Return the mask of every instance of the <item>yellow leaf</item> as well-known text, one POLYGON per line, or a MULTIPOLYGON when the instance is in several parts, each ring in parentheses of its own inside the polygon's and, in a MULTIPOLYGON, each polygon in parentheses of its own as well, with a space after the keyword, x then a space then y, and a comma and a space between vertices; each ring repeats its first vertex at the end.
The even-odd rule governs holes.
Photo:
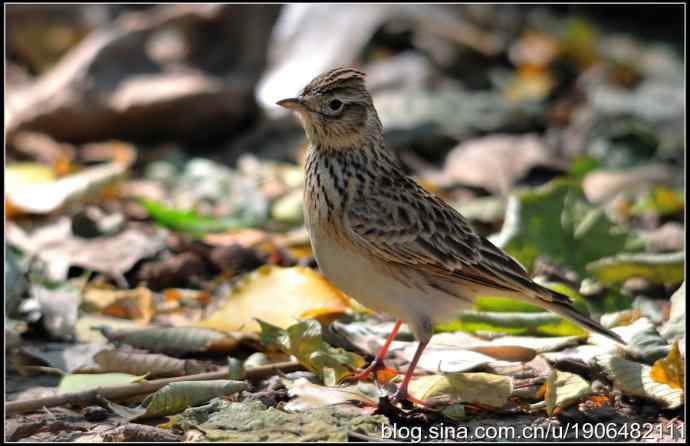
POLYGON ((227 331, 240 331, 258 333, 261 329, 255 319, 259 319, 285 329, 307 315, 341 313, 351 308, 349 299, 332 285, 320 274, 306 267, 297 267, 285 268, 267 265, 260 268, 244 277, 231 292, 226 303, 207 319, 194 324, 199 327, 212 328, 227 331))
POLYGON ((677 340, 673 345, 671 352, 664 358, 657 360, 653 365, 650 372, 650 377, 655 381, 659 383, 666 384, 673 388, 682 389, 684 388, 684 368, 683 361, 678 346, 677 340))
POLYGON ((144 323, 149 323, 154 315, 154 305, 152 292, 146 288, 140 287, 130 290, 119 290, 95 285, 91 285, 86 288, 83 299, 85 304, 105 315, 120 318, 138 320, 144 323))
POLYGON ((35 184, 49 183, 55 180, 55 173, 51 167, 47 165, 25 162, 27 163, 16 163, 5 166, 5 210, 8 218, 13 218, 24 213, 21 208, 13 205, 11 200, 7 199, 8 195, 12 195, 13 191, 20 190, 28 185, 35 184))
POLYGON ((578 375, 571 373, 554 370, 548 377, 544 385, 545 390, 544 397, 547 413, 550 416, 554 414, 559 410, 568 406, 591 394, 592 390, 590 384, 578 375))
POLYGON ((423 401, 436 402, 470 403, 497 408, 503 407, 507 402, 513 391, 512 380, 508 377, 486 373, 466 373, 453 373, 425 376, 415 379, 410 383, 409 390, 412 396, 423 401))

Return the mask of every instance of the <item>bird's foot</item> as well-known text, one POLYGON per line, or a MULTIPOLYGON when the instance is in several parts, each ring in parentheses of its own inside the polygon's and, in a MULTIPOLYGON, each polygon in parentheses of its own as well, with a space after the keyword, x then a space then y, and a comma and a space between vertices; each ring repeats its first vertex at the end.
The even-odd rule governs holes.
POLYGON ((419 406, 426 408, 430 408, 434 405, 432 403, 418 399, 409 394, 409 392, 401 387, 399 387, 396 392, 389 396, 389 400, 393 405, 407 401, 419 406))
POLYGON ((355 374, 345 378, 346 381, 364 381, 369 379, 370 375, 374 374, 375 379, 378 371, 386 369, 384 361, 377 356, 366 368, 357 370, 355 374))

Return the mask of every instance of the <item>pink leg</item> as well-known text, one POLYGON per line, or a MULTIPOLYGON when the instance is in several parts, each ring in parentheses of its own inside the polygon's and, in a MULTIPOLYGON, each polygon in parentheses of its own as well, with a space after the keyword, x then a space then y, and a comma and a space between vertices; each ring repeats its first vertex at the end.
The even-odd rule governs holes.
POLYGON ((429 341, 420 343, 409 366, 402 383, 400 387, 392 397, 394 402, 406 400, 413 402, 420 405, 428 405, 421 401, 416 399, 408 394, 408 387, 418 362, 423 352, 429 341))
POLYGON ((386 340, 382 348, 379 350, 374 359, 369 366, 355 374, 351 379, 356 380, 363 380, 368 378, 370 374, 375 372, 384 366, 384 359, 390 346, 390 345, 397 334, 401 325, 401 321, 397 320, 390 334, 386 340))

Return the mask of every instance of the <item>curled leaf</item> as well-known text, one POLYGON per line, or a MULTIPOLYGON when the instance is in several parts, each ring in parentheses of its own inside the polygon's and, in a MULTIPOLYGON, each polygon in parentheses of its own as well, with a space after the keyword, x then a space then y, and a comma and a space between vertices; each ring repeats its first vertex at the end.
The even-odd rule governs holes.
POLYGON ((205 381, 187 381, 170 383, 156 392, 145 400, 142 404, 147 410, 136 418, 158 417, 175 414, 181 412, 191 406, 195 406, 208 401, 213 398, 237 393, 247 389, 247 383, 243 381, 223 380, 209 380, 205 381))
POLYGON ((122 332, 113 332, 108 329, 100 330, 109 341, 123 343, 138 348, 156 352, 175 354, 180 354, 211 351, 224 352, 235 349, 239 344, 238 338, 232 334, 203 328, 189 327, 157 327, 145 329, 122 332))
POLYGON ((343 377, 352 374, 353 370, 363 367, 365 362, 362 357, 354 353, 348 352, 340 348, 334 348, 321 339, 321 326, 316 320, 307 320, 291 326, 286 330, 259 320, 261 328, 260 340, 264 346, 277 346, 281 351, 295 356, 302 365, 319 375, 322 379, 329 375, 333 377, 334 382, 326 384, 334 384, 341 381, 343 377))
POLYGON ((193 360, 183 360, 166 356, 161 354, 154 354, 124 351, 120 350, 104 350, 94 356, 94 360, 101 370, 109 372, 121 372, 136 375, 147 374, 152 378, 182 376, 189 374, 201 373, 208 370, 201 362, 193 360))
POLYGON ((594 358, 595 362, 614 384, 622 390, 625 394, 637 396, 646 399, 656 401, 663 407, 670 409, 675 409, 683 405, 684 399, 683 390, 671 386, 667 384, 655 381, 651 376, 651 367, 646 365, 631 361, 612 355, 602 355, 594 358))
POLYGON ((296 397, 286 404, 284 409, 289 412, 297 412, 309 410, 320 407, 351 402, 358 402, 370 406, 376 406, 379 398, 375 385, 361 382, 356 385, 344 387, 327 387, 314 384, 303 377, 293 382, 286 380, 282 380, 288 390, 289 396, 296 397))
POLYGON ((546 405, 547 414, 550 416, 554 414, 556 410, 560 410, 574 403, 591 394, 592 390, 590 384, 578 375, 572 373, 553 370, 544 385, 545 389, 545 393, 544 398, 546 405))
POLYGON ((653 365, 650 372, 650 376, 656 383, 666 384, 675 389, 684 389, 684 363, 678 347, 678 342, 676 341, 673 345, 671 352, 664 358, 657 360, 653 365))

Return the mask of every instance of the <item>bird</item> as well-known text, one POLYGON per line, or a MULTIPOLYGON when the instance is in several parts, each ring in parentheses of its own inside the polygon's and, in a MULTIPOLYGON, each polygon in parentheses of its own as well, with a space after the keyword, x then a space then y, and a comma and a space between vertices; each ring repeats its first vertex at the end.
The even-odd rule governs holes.
POLYGON ((305 181, 303 200, 304 219, 319 270, 339 289, 369 308, 395 317, 396 321, 388 338, 369 366, 357 372, 356 378, 364 379, 384 366, 384 358, 402 323, 406 322, 419 344, 400 385, 390 398, 395 402, 409 401, 424 404, 409 394, 408 387, 418 362, 433 333, 433 325, 455 318, 460 310, 471 308, 478 295, 500 295, 533 304, 555 313, 591 331, 600 333, 620 343, 625 343, 617 334, 575 309, 570 298, 534 282, 520 263, 478 233, 460 213, 441 198, 425 189, 406 173, 396 154, 385 146, 382 125, 365 82, 365 73, 353 67, 339 67, 318 75, 295 97, 280 100, 276 104, 293 112, 300 122, 306 135, 308 147, 304 163, 305 181))

